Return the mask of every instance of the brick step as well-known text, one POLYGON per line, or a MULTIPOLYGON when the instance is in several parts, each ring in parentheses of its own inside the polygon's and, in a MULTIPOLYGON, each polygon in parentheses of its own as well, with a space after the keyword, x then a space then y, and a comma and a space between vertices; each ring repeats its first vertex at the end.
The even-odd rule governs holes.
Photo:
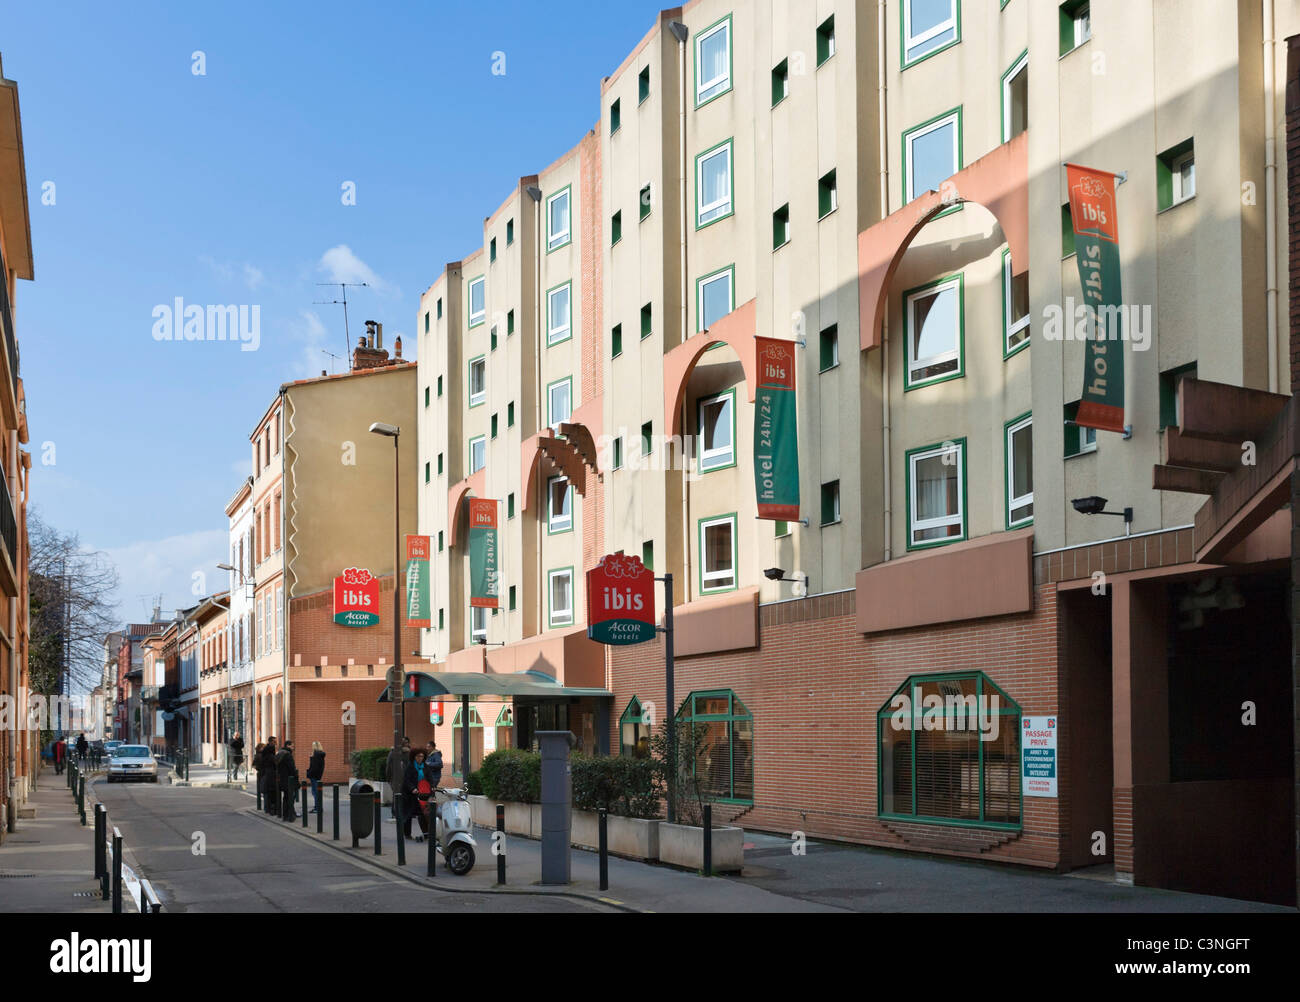
POLYGON ((889 822, 881 823, 910 846, 920 849, 939 851, 951 851, 967 853, 986 853, 1019 837, 1019 833, 969 828, 951 828, 943 826, 889 822))

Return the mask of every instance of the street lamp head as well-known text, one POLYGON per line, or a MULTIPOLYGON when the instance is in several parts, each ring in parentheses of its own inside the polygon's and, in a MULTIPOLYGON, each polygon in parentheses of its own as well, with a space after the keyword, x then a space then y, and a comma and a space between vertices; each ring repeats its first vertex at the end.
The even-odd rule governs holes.
POLYGON ((1107 503, 1107 499, 1096 495, 1076 499, 1072 499, 1071 503, 1075 510, 1081 514, 1090 515, 1102 513, 1107 503))
POLYGON ((763 571, 764 576, 769 580, 778 581, 782 580, 784 576, 784 570, 780 568, 768 568, 763 571))
POLYGON ((398 437, 400 433, 400 428, 394 425, 382 422, 373 422, 369 428, 369 432, 389 437, 398 437))
POLYGON ((219 569, 231 572, 235 571, 235 569, 231 564, 220 563, 215 566, 219 569))

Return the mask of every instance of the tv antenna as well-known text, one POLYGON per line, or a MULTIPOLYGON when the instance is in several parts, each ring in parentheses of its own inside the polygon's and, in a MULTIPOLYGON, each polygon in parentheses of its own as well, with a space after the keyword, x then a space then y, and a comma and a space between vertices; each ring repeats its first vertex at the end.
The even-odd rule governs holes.
POLYGON ((332 359, 331 366, 331 373, 333 373, 334 366, 334 362, 340 359, 340 356, 325 349, 320 349, 323 353, 327 355, 332 359))
POLYGON ((368 283, 350 283, 339 282, 335 283, 316 283, 317 286, 339 287, 342 291, 342 298, 328 301, 312 301, 316 305, 330 305, 341 304, 343 308, 345 324, 345 354, 351 350, 350 333, 348 327, 346 288, 351 287, 368 287, 368 283))

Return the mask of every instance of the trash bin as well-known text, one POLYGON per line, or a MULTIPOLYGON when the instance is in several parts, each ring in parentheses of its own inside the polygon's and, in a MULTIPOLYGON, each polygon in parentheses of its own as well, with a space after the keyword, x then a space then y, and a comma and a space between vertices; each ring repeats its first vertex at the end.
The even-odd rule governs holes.
POLYGON ((364 839, 372 833, 374 818, 374 788, 368 783, 359 781, 350 786, 350 819, 351 833, 355 839, 364 839))

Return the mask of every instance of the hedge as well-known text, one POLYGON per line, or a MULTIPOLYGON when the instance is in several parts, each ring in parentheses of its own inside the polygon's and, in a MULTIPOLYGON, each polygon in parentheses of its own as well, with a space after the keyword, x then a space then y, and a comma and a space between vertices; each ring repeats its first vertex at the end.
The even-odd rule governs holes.
POLYGON ((355 750, 351 754, 352 775, 357 778, 372 781, 387 782, 388 778, 386 774, 387 758, 392 749, 382 746, 355 750))
POLYGON ((594 811, 605 809, 610 815, 648 819, 660 818, 663 790, 657 763, 650 758, 577 754, 571 757, 572 803, 575 810, 594 811))

